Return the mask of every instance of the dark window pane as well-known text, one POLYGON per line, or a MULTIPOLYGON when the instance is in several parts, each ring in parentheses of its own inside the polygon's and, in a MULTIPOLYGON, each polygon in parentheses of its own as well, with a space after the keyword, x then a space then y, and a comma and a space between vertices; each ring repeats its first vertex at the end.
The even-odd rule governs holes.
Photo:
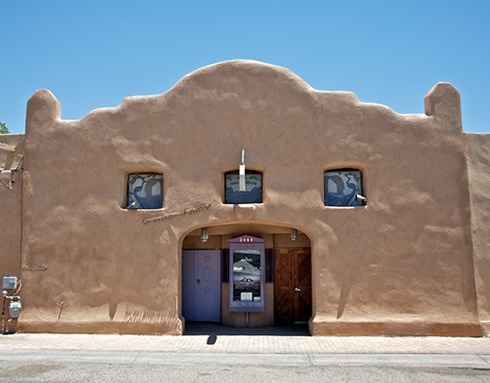
POLYGON ((274 280, 274 253, 273 249, 265 249, 266 270, 266 282, 270 283, 275 281, 274 280))
POLYGON ((343 170, 338 170, 326 171, 324 180, 325 184, 325 205, 330 206, 360 206, 365 205, 363 201, 356 198, 357 193, 358 194, 362 195, 362 176, 361 171, 352 169, 347 169, 343 170))
POLYGON ((153 174, 149 173, 147 174, 128 174, 128 208, 130 207, 138 209, 159 209, 163 207, 163 174, 153 174))
POLYGON ((222 260, 222 282, 227 283, 229 283, 229 249, 223 249, 221 250, 222 260))
POLYGON ((239 174, 236 172, 225 174, 225 203, 231 204, 262 203, 262 174, 257 172, 245 174, 246 191, 239 191, 239 174))

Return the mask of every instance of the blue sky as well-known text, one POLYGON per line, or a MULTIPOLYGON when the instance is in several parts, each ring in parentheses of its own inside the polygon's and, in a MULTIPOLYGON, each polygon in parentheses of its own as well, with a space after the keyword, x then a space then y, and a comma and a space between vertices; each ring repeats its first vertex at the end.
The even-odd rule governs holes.
POLYGON ((490 76, 490 1, 484 0, 297 1, 235 0, 224 1, 90 0, 0 0, 1 31, 0 36, 0 121, 6 122, 11 132, 24 132, 26 100, 38 89, 49 88, 62 104, 62 119, 79 119, 95 108, 117 106, 125 96, 157 94, 165 92, 183 76, 202 66, 230 59, 255 59, 289 68, 316 89, 354 91, 362 101, 385 104, 399 113, 423 113, 423 97, 438 81, 450 81, 462 94, 463 127, 466 132, 489 132, 490 76))

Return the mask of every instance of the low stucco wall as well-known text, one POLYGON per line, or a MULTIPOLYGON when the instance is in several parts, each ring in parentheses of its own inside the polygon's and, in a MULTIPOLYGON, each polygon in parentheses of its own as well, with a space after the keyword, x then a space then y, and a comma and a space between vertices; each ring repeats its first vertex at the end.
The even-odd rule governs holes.
POLYGON ((487 333, 490 331, 490 134, 467 134, 468 158, 472 211, 472 219, 473 249, 474 253, 476 282, 478 294, 480 320, 487 333))
POLYGON ((472 241, 465 141, 461 126, 459 93, 449 84, 438 84, 425 98, 426 115, 399 115, 385 106, 361 103, 352 92, 317 92, 285 68, 249 61, 232 61, 203 68, 187 76, 163 95, 126 98, 120 107, 96 110, 79 121, 61 121, 61 107, 50 91, 38 91, 28 102, 26 136, 26 156, 23 193, 28 214, 24 215, 23 270, 25 311, 20 322, 23 331, 152 333, 181 334, 181 255, 184 238, 197 228, 242 223, 296 227, 310 237, 312 256, 313 317, 310 324, 312 334, 461 335, 480 335, 472 254, 472 241), (353 167, 362 170, 368 206, 352 208, 326 208, 323 199, 323 174, 326 169, 353 167), (263 203, 250 206, 223 204, 224 172, 238 168, 241 149, 246 149, 247 167, 264 172, 263 203), (156 172, 164 174, 164 208, 156 211, 125 209, 128 172, 156 172), (145 219, 164 216, 199 206, 210 206, 196 214, 144 224, 145 219))

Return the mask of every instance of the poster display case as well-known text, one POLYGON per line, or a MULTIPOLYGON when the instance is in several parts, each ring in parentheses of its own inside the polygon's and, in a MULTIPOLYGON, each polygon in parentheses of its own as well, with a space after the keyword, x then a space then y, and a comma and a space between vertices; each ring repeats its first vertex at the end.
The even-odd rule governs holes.
POLYGON ((259 312, 264 310, 264 291, 265 275, 264 270, 265 266, 264 251, 264 240, 260 238, 246 235, 229 240, 230 258, 229 262, 230 268, 230 273, 229 310, 236 312, 259 312))

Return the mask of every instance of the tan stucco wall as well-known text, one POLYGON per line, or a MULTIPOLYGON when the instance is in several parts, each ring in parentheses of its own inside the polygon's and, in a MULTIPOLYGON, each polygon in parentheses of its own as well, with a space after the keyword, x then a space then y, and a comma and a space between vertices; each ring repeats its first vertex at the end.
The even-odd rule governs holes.
POLYGON ((61 106, 49 91, 39 91, 28 101, 23 199, 28 212, 24 217, 22 291, 25 310, 20 321, 22 331, 158 333, 181 334, 181 251, 185 235, 200 227, 235 223, 264 224, 298 228, 310 238, 312 254, 313 316, 310 325, 312 334, 480 335, 473 265, 465 141, 461 128, 459 93, 449 84, 439 84, 430 91, 425 101, 427 115, 399 115, 385 106, 361 103, 352 92, 317 92, 285 68, 249 61, 232 61, 206 67, 189 74, 163 95, 126 98, 118 108, 97 109, 79 121, 60 120, 61 106), (330 208, 323 205, 323 173, 326 168, 355 167, 362 169, 368 206, 354 208, 330 208), (247 206, 223 204, 223 172, 238 168, 241 148, 246 149, 246 167, 264 172, 264 203, 247 206), (127 173, 150 171, 164 173, 164 209, 157 211, 125 210, 127 173), (173 213, 210 203, 210 209, 164 222, 143 224, 144 219, 173 213))
POLYGON ((479 304, 479 313, 483 326, 488 333, 490 329, 490 134, 467 134, 468 158, 468 163, 470 184, 472 211, 472 226, 476 281, 479 304))
MULTIPOLYGON (((12 191, 0 184, 0 198, 2 201, 2 207, 0 210, 0 222, 2 222, 0 233, 0 241, 1 244, 0 279, 5 275, 14 275, 19 276, 20 258, 20 244, 21 222, 20 205, 21 207, 21 188, 17 185, 12 191)), ((2 177, 0 181, 7 183, 10 175, 7 173, 7 177, 2 177)))
MULTIPOLYGON (((20 162, 23 155, 23 143, 24 135, 7 134, 9 135, 0 135, 0 229, 0 284, 4 276, 10 275, 18 277, 18 288, 21 288, 22 284, 20 277, 20 250, 22 221, 21 217, 22 203, 22 165, 20 162)), ((1 317, 1 333, 8 333, 15 332, 17 327, 17 320, 10 318, 8 307, 10 301, 4 298, 0 298, 5 309, 5 317, 1 317)), ((7 294, 12 295, 15 291, 9 290, 7 294)))
POLYGON ((21 222, 21 202, 22 180, 22 171, 18 171, 12 184, 10 190, 7 186, 10 182, 12 176, 11 169, 17 169, 20 161, 23 155, 23 135, 9 134, 5 135, 0 135, 0 144, 5 144, 5 146, 0 145, 0 180, 2 183, 0 186, 0 199, 1 203, 0 214, 1 229, 0 230, 0 279, 5 275, 14 275, 19 276, 20 258, 21 222))

